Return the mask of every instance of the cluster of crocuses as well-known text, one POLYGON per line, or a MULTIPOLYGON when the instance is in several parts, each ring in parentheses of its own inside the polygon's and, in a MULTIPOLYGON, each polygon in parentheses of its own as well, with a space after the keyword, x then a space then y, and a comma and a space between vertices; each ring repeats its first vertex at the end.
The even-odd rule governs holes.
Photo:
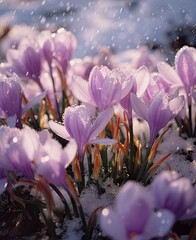
MULTIPOLYGON (((149 183, 156 169, 171 153, 164 156, 155 163, 153 161, 158 147, 167 131, 167 124, 174 118, 180 129, 179 133, 186 133, 188 137, 195 137, 196 131, 193 107, 196 99, 195 89, 196 83, 196 49, 186 46, 179 50, 175 59, 175 69, 166 63, 160 62, 157 66, 158 72, 152 72, 155 62, 151 63, 153 67, 149 66, 150 57, 144 61, 138 60, 138 64, 141 63, 146 65, 138 65, 136 70, 131 63, 122 64, 116 61, 108 51, 102 50, 98 57, 93 58, 73 59, 72 55, 76 45, 76 40, 73 34, 61 28, 55 33, 43 31, 34 36, 23 38, 16 49, 9 49, 6 56, 7 62, 1 64, 0 87, 0 116, 2 125, 9 125, 0 127, 0 176, 1 180, 0 191, 27 184, 34 186, 37 190, 43 192, 51 212, 53 208, 53 201, 50 193, 50 185, 57 191, 59 186, 64 187, 70 196, 76 216, 78 209, 82 219, 84 229, 86 229, 85 219, 77 195, 86 187, 86 181, 96 183, 99 193, 101 181, 109 176, 116 183, 122 184, 128 180, 137 180, 145 184, 149 183), (144 120, 148 123, 149 138, 146 134, 147 142, 142 142, 139 135, 135 136, 134 121, 135 117, 144 120), (58 141, 51 137, 57 135, 68 141, 58 141), (68 165, 71 169, 72 176, 65 172, 68 165), (63 123, 55 122, 63 120, 63 123), (74 186, 71 177, 74 181, 74 186)), ((139 223, 136 221, 136 230, 122 222, 117 239, 127 239, 135 234, 144 233, 144 240, 153 237, 149 232, 156 219, 168 221, 167 227, 162 228, 159 220, 157 230, 163 233, 155 236, 162 236, 168 232, 176 219, 171 212, 164 213, 159 210, 166 207, 153 204, 149 198, 143 201, 146 190, 134 183, 128 183, 123 188, 126 193, 133 192, 135 198, 126 204, 132 204, 135 212, 132 216, 124 203, 124 194, 122 189, 122 207, 115 213, 107 209, 103 210, 102 226, 111 226, 111 231, 118 222, 112 218, 117 215, 125 219, 134 218, 146 209, 146 218, 139 223), (136 202, 141 195, 141 206, 135 207, 136 202)), ((181 194, 181 183, 177 177, 173 177, 176 181, 170 180, 175 183, 181 194)), ((192 207, 191 203, 183 203, 186 210, 192 207)), ((187 196, 191 196, 192 189, 189 185, 187 196)), ((171 189, 171 201, 176 201, 171 189)), ((181 211, 180 201, 176 211, 181 211)), ((70 214, 69 206, 66 206, 68 214, 70 214)), ((109 229, 107 233, 113 237, 109 229)), ((156 179, 152 186, 156 186, 156 179)), ((129 224, 134 225, 131 219, 129 224)))
POLYGON ((148 190, 137 182, 129 181, 120 189, 116 197, 113 208, 109 207, 103 209, 100 216, 100 224, 105 233, 113 239, 118 240, 120 239, 125 240, 133 239, 131 240, 163 239, 169 239, 172 227, 176 221, 190 219, 196 217, 196 188, 194 187, 189 179, 181 177, 174 171, 164 171, 155 177, 148 190))

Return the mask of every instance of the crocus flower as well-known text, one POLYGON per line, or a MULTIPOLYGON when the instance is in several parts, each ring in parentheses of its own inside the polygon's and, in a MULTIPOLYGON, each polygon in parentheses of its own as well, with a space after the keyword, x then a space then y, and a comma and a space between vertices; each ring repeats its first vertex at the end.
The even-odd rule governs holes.
POLYGON ((8 124, 12 125, 19 127, 21 127, 22 103, 22 90, 17 80, 12 78, 6 78, 5 76, 1 75, 0 78, 0 111, 1 115, 0 117, 3 118, 3 117, 7 118, 8 124))
POLYGON ((176 55, 175 60, 175 65, 176 71, 182 82, 184 86, 187 96, 188 103, 190 106, 191 102, 191 94, 193 90, 196 85, 196 49, 191 47, 185 46, 179 50, 176 55))
POLYGON ((35 28, 29 25, 21 24, 14 24, 9 31, 5 37, 1 40, 1 44, 0 49, 2 55, 5 56, 8 50, 8 49, 12 48, 13 49, 17 49, 21 40, 27 37, 33 38, 38 35, 38 30, 35 28))
POLYGON ((22 90, 19 83, 18 78, 7 77, 3 75, 0 75, 0 118, 6 118, 7 122, 7 124, 11 127, 16 127, 21 128, 22 126, 21 118, 23 113, 25 112, 41 101, 46 95, 46 91, 37 96, 32 99, 23 107, 22 104, 22 90))
POLYGON ((188 104, 189 105, 191 105, 191 94, 193 90, 196 85, 196 49, 192 47, 185 46, 179 50, 176 55, 175 60, 175 69, 172 68, 169 64, 161 62, 157 66, 159 71, 164 77, 167 81, 178 86, 183 86, 187 96, 188 104))
POLYGON ((123 98, 128 94, 132 86, 131 77, 127 77, 121 70, 117 68, 112 70, 106 67, 100 67, 96 66, 90 71, 89 82, 79 77, 74 77, 71 85, 71 89, 75 97, 79 100, 83 102, 91 104, 97 107, 101 111, 111 107, 119 102, 123 98))
POLYGON ((152 192, 155 197, 155 207, 158 209, 167 209, 173 212, 177 220, 182 219, 180 218, 185 218, 191 215, 191 209, 194 204, 195 204, 196 198, 196 193, 195 189, 192 185, 190 180, 188 178, 180 177, 175 171, 169 172, 170 171, 165 171, 156 176, 151 186, 152 186, 152 192))
MULTIPOLYGON (((166 81, 165 80, 162 76, 161 74, 157 73, 151 73, 149 84, 144 93, 142 97, 146 102, 150 103, 155 96, 160 92, 162 91, 166 92, 170 94, 170 92, 175 91, 179 88, 176 87, 172 87, 172 84, 166 81)), ((141 95, 139 96, 136 94, 139 98, 141 95)))
POLYGON ((27 178, 31 178, 30 179, 34 178, 34 176, 33 165, 35 160, 39 159, 40 149, 40 142, 38 133, 34 130, 28 127, 25 127, 25 128, 21 130, 14 128, 5 127, 1 127, 0 129, 1 141, 1 147, 3 150, 0 155, 0 166, 4 167, 5 169, 14 171, 19 174, 21 174, 27 178))
POLYGON ((120 105, 122 106, 126 113, 129 120, 130 122, 132 118, 132 108, 131 97, 131 93, 133 93, 137 95, 139 97, 143 94, 148 86, 150 77, 148 70, 145 66, 142 66, 133 74, 132 79, 133 82, 132 87, 130 91, 125 97, 120 100, 120 105))
POLYGON ((156 137, 156 136, 161 129, 181 111, 184 105, 184 98, 183 96, 179 96, 175 97, 169 96, 169 94, 164 92, 160 92, 153 98, 151 104, 150 102, 150 106, 148 106, 134 94, 133 93, 131 97, 133 109, 138 116, 147 121, 150 131, 150 138, 149 142, 150 146, 152 145, 156 137))
POLYGON ((55 140, 50 138, 46 140, 44 144, 43 143, 41 152, 42 151, 41 155, 39 159, 36 163, 35 170, 36 175, 40 175, 44 177, 48 182, 57 186, 65 187, 66 189, 65 174, 65 170, 72 161, 76 155, 77 147, 76 143, 73 141, 68 143, 64 149, 62 149, 61 145, 55 140))
POLYGON ((33 37, 31 40, 27 38, 22 41, 21 42, 18 48, 19 49, 12 49, 8 50, 6 57, 7 57, 8 65, 8 70, 11 72, 15 73, 24 80, 28 80, 31 79, 35 81, 43 92, 43 87, 40 81, 41 69, 41 54, 40 49, 35 39, 33 37))
POLYGON ((103 231, 114 240, 118 240, 143 239, 147 240, 156 237, 163 237, 168 233, 172 226, 174 222, 174 215, 170 211, 166 210, 161 210, 153 213, 153 199, 151 194, 143 187, 138 183, 129 181, 119 191, 115 200, 114 208, 109 207, 102 210, 100 218, 100 225, 103 231))
POLYGON ((58 135, 63 138, 67 139, 69 141, 73 139, 76 141, 78 149, 78 154, 81 159, 84 154, 85 148, 87 144, 102 143, 109 144, 113 144, 116 142, 111 139, 96 139, 96 138, 106 126, 109 121, 112 117, 113 111, 111 108, 101 112, 95 117, 86 105, 81 105, 79 106, 65 108, 64 119, 64 126, 53 121, 49 121, 49 125, 52 130, 58 135))
POLYGON ((50 31, 44 31, 40 33, 38 40, 41 51, 43 57, 48 63, 50 68, 52 68, 52 64, 56 64, 62 68, 64 74, 66 72, 69 61, 71 58, 74 50, 75 50, 77 42, 75 36, 70 32, 62 28, 59 28, 57 32, 52 34, 50 31))

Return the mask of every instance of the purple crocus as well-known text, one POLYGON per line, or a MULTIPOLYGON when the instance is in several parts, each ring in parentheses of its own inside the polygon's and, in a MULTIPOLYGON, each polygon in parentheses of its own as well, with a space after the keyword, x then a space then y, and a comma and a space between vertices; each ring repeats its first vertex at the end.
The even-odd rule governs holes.
POLYGON ((191 102, 191 94, 194 88, 195 86, 196 88, 196 49, 191 47, 185 46, 179 50, 176 55, 175 60, 175 65, 176 71, 182 82, 184 86, 187 96, 188 103, 190 106, 191 102))
POLYGON ((6 78, 5 76, 1 75, 0 76, 0 117, 2 118, 6 118, 9 125, 14 126, 21 127, 22 125, 21 121, 22 109, 22 90, 17 80, 12 78, 6 78))
POLYGON ((11 163, 8 159, 7 152, 10 146, 12 145, 16 138, 15 137, 21 134, 20 129, 16 128, 11 128, 7 126, 0 126, 0 168, 2 168, 6 170, 13 170, 13 167, 11 163))
MULTIPOLYGON (((176 220, 178 220, 186 218, 190 218, 190 217, 193 212, 192 213, 192 208, 195 204, 196 198, 196 191, 194 187, 192 186, 191 182, 188 178, 180 177, 175 171, 169 172, 170 171, 165 171, 156 176, 151 186, 152 186, 152 192, 155 198, 155 207, 158 209, 167 209, 174 213, 176 218, 176 220)), ((195 213, 196 216, 196 210, 194 213, 195 213)))
POLYGON ((131 89, 132 85, 132 81, 131 77, 127 77, 127 75, 118 68, 111 70, 107 66, 101 67, 95 66, 91 71, 89 77, 89 82, 79 77, 74 77, 71 85, 71 89, 75 97, 79 100, 83 102, 91 104, 97 107, 101 111, 111 107, 119 102, 123 98, 128 94, 131 89))
MULTIPOLYGON (((165 80, 162 76, 161 74, 157 73, 151 73, 151 75, 148 87, 147 87, 145 92, 144 93, 142 97, 146 102, 150 103, 155 96, 160 92, 163 91, 168 93, 169 94, 171 93, 169 92, 176 91, 177 89, 177 87, 172 87, 172 84, 166 81, 165 80)), ((139 95, 138 97, 140 97, 139 95)))
POLYGON ((21 118, 23 113, 38 103, 46 96, 46 92, 44 92, 37 96, 32 99, 23 107, 22 104, 22 90, 19 83, 18 79, 15 77, 16 78, 9 77, 9 78, 3 75, 0 75, 0 118, 6 118, 7 124, 11 127, 16 127, 21 128, 22 126, 21 118))
POLYGON ((133 109, 138 116, 147 121, 148 124, 150 129, 150 138, 149 142, 150 146, 152 145, 156 137, 156 136, 161 129, 181 111, 184 105, 184 98, 183 96, 179 96, 175 97, 171 96, 167 93, 163 92, 159 92, 152 100, 150 104, 150 106, 148 106, 140 99, 135 95, 133 93, 131 97, 133 109))
POLYGON ((53 121, 49 121, 49 125, 52 130, 58 135, 63 138, 69 141, 73 139, 76 141, 78 149, 78 154, 80 159, 82 159, 84 154, 85 148, 87 144, 102 143, 109 144, 113 144, 116 142, 111 139, 96 139, 96 138, 106 126, 109 121, 112 117, 113 113, 113 109, 111 108, 101 112, 96 116, 90 111, 89 107, 84 105, 79 105, 81 106, 69 107, 65 109, 64 118, 64 126, 53 121))
POLYGON ((38 133, 34 130, 28 127, 25 127, 25 128, 21 130, 13 128, 5 127, 1 127, 0 130, 2 148, 4 149, 0 156, 0 165, 4 167, 5 169, 14 171, 19 174, 21 174, 27 178, 32 179, 34 178, 34 172, 33 168, 34 162, 38 159, 39 159, 40 150, 40 146, 41 146, 38 133))
POLYGON ((62 146, 56 140, 49 138, 43 143, 41 150, 41 155, 38 161, 36 161, 35 170, 36 175, 40 175, 44 177, 48 182, 57 186, 61 186, 66 188, 65 175, 65 169, 73 160, 76 154, 77 148, 77 144, 73 141, 68 143, 64 149, 62 149, 62 146))
POLYGON ((177 53, 175 57, 175 69, 172 68, 169 64, 165 63, 162 62, 158 64, 158 69, 160 73, 164 76, 165 80, 169 82, 178 86, 184 87, 185 92, 186 92, 188 103, 188 105, 191 105, 191 95, 196 85, 196 49, 192 47, 184 46, 184 47, 180 49, 177 53))
POLYGON ((103 231, 110 237, 114 240, 147 239, 151 239, 155 237, 162 237, 168 234, 174 222, 174 215, 170 211, 166 210, 160 210, 156 212, 153 212, 153 200, 152 195, 148 192, 146 188, 135 182, 129 181, 119 191, 115 200, 114 208, 109 207, 102 210, 100 218, 100 225, 103 231))
POLYGON ((12 49, 8 50, 6 57, 7 57, 8 65, 8 70, 13 73, 15 73, 24 80, 28 80, 31 79, 35 81, 43 92, 43 87, 40 81, 41 69, 41 56, 40 49, 35 39, 33 37, 31 40, 27 38, 22 41, 21 42, 18 48, 19 49, 12 49))
POLYGON ((147 67, 143 66, 142 66, 133 74, 132 79, 133 83, 132 84, 132 88, 131 88, 129 93, 123 98, 120 101, 120 105, 122 106, 126 113, 129 120, 130 122, 132 119, 132 108, 131 97, 131 93, 133 93, 137 95, 139 97, 143 94, 148 86, 150 77, 147 67))
POLYGON ((41 49, 41 53, 43 57, 43 59, 47 61, 48 64, 52 72, 52 65, 58 66, 62 68, 64 74, 65 72, 66 74, 68 63, 72 56, 77 44, 75 36, 70 32, 62 28, 60 28, 56 33, 52 33, 49 31, 44 31, 40 33, 38 41, 41 49))

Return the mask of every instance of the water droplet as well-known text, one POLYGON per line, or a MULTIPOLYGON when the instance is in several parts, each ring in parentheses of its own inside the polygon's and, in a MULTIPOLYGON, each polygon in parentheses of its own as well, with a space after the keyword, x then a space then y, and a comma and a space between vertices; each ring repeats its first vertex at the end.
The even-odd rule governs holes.
POLYGON ((160 212, 158 212, 157 217, 161 218, 162 217, 162 213, 160 212))
POLYGON ((102 210, 102 214, 105 216, 108 216, 109 214, 109 209, 106 208, 102 210))
POLYGON ((15 137, 11 140, 15 143, 19 142, 18 141, 17 137, 15 137))
POLYGON ((41 158, 41 162, 44 163, 48 161, 49 161, 49 156, 45 156, 41 158))

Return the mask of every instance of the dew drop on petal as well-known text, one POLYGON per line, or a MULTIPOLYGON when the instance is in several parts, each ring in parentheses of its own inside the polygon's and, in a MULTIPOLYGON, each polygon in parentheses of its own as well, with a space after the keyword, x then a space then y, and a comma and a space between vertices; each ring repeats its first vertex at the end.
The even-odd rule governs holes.
POLYGON ((162 217, 162 213, 160 212, 158 212, 157 217, 161 218, 162 217))
POLYGON ((109 210, 106 208, 102 210, 103 217, 104 216, 108 216, 109 214, 109 210))
POLYGON ((15 143, 19 141, 18 140, 17 137, 14 137, 12 141, 15 143))

